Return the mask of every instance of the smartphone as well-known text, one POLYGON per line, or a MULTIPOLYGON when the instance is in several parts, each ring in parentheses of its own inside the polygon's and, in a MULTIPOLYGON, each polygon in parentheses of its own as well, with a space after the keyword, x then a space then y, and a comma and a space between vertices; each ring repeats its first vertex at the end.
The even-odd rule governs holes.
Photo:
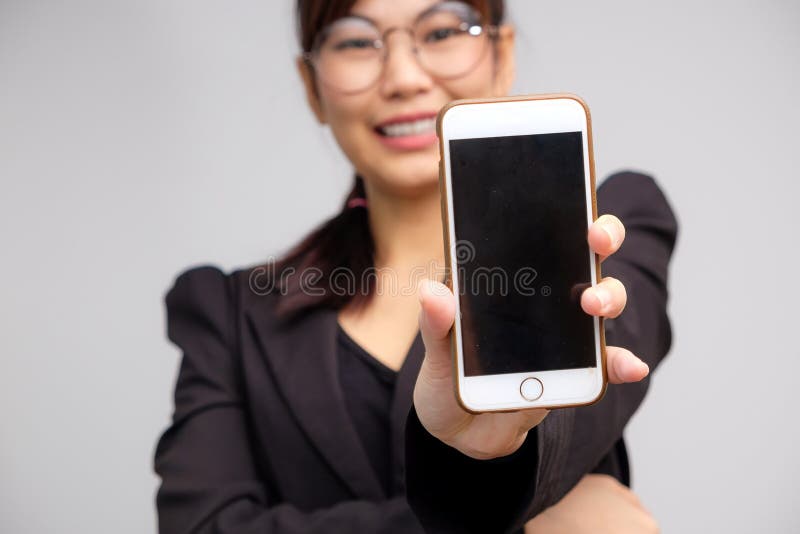
POLYGON ((601 399, 607 386, 603 321, 584 312, 579 304, 582 291, 600 280, 599 260, 587 244, 587 230, 596 217, 595 183, 590 113, 584 101, 575 95, 559 94, 454 101, 441 110, 436 120, 440 147, 440 183, 448 286, 457 298, 457 312, 451 335, 457 399, 470 412, 503 411, 537 407, 550 409, 591 404, 601 399))

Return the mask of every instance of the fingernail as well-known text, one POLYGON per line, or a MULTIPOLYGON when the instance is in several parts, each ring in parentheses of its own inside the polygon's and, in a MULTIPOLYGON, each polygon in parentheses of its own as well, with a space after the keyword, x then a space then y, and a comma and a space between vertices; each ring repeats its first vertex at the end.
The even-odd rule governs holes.
POLYGON ((604 310, 606 306, 610 299, 609 293, 603 288, 599 286, 595 288, 595 295, 600 305, 601 310, 604 310))
POLYGON ((609 236, 611 244, 613 248, 617 248, 619 245, 619 239, 617 235, 617 232, 612 229, 610 225, 603 225, 602 227, 606 234, 609 236))

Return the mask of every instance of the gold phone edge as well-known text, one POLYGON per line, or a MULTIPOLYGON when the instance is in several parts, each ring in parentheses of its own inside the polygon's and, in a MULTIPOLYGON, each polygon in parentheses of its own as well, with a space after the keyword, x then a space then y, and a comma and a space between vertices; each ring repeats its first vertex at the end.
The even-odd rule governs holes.
MULTIPOLYGON (((454 271, 450 251, 450 243, 447 181, 445 177, 444 164, 444 137, 442 129, 445 114, 451 109, 460 105, 537 100, 572 99, 581 104, 586 116, 593 221, 597 219, 595 166, 591 116, 587 103, 580 96, 570 93, 549 93, 536 95, 517 95, 504 97, 455 100, 444 106, 437 115, 436 125, 439 147, 439 182, 445 262, 445 284, 453 292, 451 275, 454 271)), ((602 400, 607 390, 608 385, 607 358, 605 338, 604 319, 600 317, 598 326, 600 342, 602 377, 602 387, 596 398, 587 402, 532 407, 523 409, 533 409, 538 408, 550 410, 585 406, 589 406, 602 400)), ((496 412, 500 413, 517 411, 521 409, 489 409, 477 411, 467 407, 462 399, 459 384, 459 352, 454 333, 455 322, 450 331, 451 356, 453 364, 453 380, 456 399, 462 409, 473 414, 496 412)), ((600 258, 595 253, 596 283, 601 281, 600 258)))

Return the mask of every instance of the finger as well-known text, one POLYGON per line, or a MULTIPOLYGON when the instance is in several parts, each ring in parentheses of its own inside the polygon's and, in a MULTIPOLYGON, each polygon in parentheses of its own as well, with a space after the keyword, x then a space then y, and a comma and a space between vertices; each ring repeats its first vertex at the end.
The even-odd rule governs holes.
POLYGON ((421 307, 419 319, 419 325, 426 351, 426 360, 429 360, 429 364, 438 368, 445 367, 448 373, 451 367, 450 342, 449 333, 455 319, 455 299, 450 289, 442 283, 427 279, 421 281, 418 286, 418 295, 421 307))
POLYGON ((615 216, 606 214, 599 217, 590 227, 588 233, 588 241, 591 248, 594 252, 600 256, 600 260, 603 261, 610 255, 617 251, 622 244, 625 238, 625 228, 622 222, 615 216))
POLYGON ((646 377, 649 373, 649 366, 631 352, 624 348, 612 346, 606 348, 608 378, 610 383, 617 384, 636 382, 640 381, 646 377))
POLYGON ((584 311, 591 315, 614 318, 620 315, 624 309, 627 301, 627 294, 624 285, 618 280, 612 277, 605 277, 595 286, 591 286, 584 290, 581 296, 581 305, 584 311))

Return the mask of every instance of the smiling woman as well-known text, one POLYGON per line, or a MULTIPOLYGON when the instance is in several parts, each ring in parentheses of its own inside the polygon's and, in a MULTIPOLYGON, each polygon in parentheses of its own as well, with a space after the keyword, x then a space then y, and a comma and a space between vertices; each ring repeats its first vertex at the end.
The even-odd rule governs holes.
MULTIPOLYGON (((377 276, 364 276, 368 269, 384 267, 393 262, 390 249, 376 250, 375 229, 384 226, 383 221, 368 220, 368 211, 348 209, 354 198, 368 198, 372 213, 388 212, 396 208, 438 218, 438 156, 435 133, 435 117, 441 107, 455 98, 506 94, 513 79, 513 33, 509 25, 503 28, 504 39, 499 39, 499 27, 504 15, 504 2, 495 0, 466 2, 405 2, 402 8, 387 9, 385 3, 345 1, 332 2, 299 1, 297 8, 302 53, 297 62, 311 108, 321 124, 327 124, 356 170, 353 186, 340 214, 327 222, 294 248, 277 266, 276 273, 292 267, 298 270, 319 269, 322 276, 308 284, 319 292, 300 287, 300 279, 284 289, 287 294, 279 306, 282 313, 291 314, 312 306, 349 304, 354 310, 370 299, 380 281, 377 276), (333 269, 344 268, 369 282, 356 294, 340 295, 328 289, 333 269), (394 19, 385 16, 395 11, 394 19)), ((422 264, 442 257, 441 232, 427 220, 424 229, 435 229, 425 239, 428 258, 414 258, 422 264)), ((390 216, 388 226, 397 227, 390 216)))
POLYGON ((297 10, 301 49, 296 62, 311 110, 320 123, 328 126, 355 170, 355 182, 340 211, 291 250, 277 265, 259 265, 225 273, 213 267, 192 268, 179 276, 166 298, 169 338, 184 351, 175 393, 174 420, 157 445, 155 467, 162 480, 157 499, 161 532, 275 533, 446 532, 649 532, 656 526, 625 485, 630 480, 622 431, 645 394, 647 372, 662 360, 671 342, 666 310, 667 268, 676 235, 676 223, 667 202, 651 178, 631 173, 613 176, 597 191, 599 209, 606 212, 588 230, 589 247, 604 259, 605 279, 582 294, 581 305, 586 313, 607 318, 607 341, 631 348, 608 347, 609 378, 612 383, 632 382, 627 388, 612 389, 596 407, 548 413, 538 410, 476 415, 461 410, 453 393, 448 334, 454 319, 453 293, 435 280, 443 273, 443 250, 434 115, 453 99, 507 95, 514 78, 514 30, 505 22, 503 1, 299 0, 297 10), (585 524, 572 521, 575 516, 590 518, 585 524), (365 283, 339 284, 343 278, 365 283), (620 522, 603 521, 610 514, 620 522))

